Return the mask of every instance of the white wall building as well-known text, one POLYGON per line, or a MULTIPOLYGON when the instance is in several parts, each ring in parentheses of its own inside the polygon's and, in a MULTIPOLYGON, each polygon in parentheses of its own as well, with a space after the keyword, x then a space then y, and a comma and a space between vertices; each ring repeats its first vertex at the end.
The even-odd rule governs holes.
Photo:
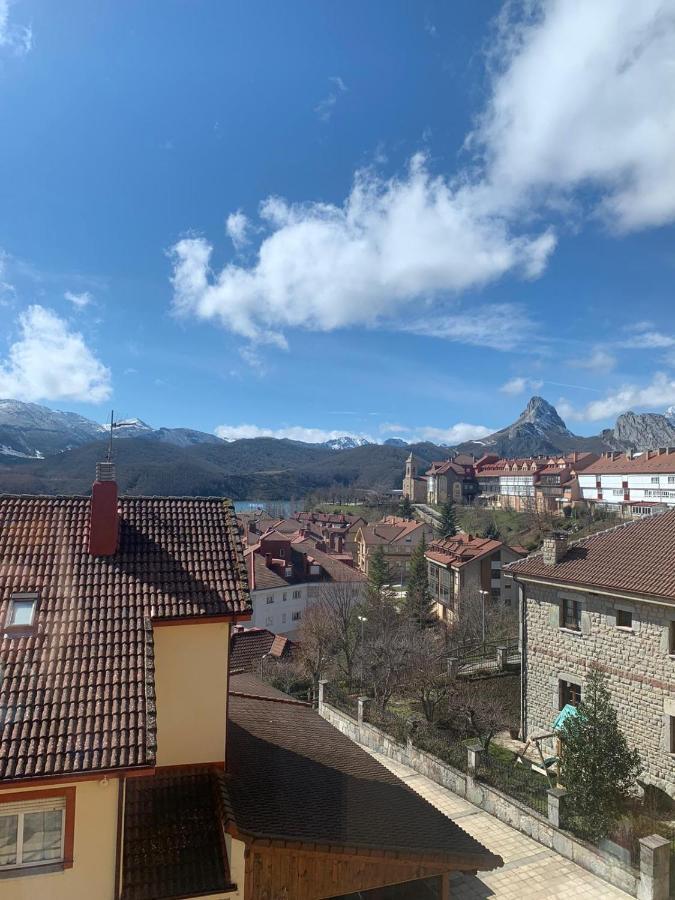
POLYGON ((636 453, 626 453, 612 452, 605 454, 588 468, 578 473, 579 486, 582 499, 588 502, 628 516, 650 515, 666 507, 675 506, 675 449, 668 448, 659 450, 636 453))

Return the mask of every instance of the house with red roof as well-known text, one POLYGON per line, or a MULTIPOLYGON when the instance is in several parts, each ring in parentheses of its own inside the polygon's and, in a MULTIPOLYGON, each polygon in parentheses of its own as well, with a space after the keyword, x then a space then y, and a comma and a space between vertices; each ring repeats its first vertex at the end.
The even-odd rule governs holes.
POLYGON ((626 518, 651 515, 675 506, 675 447, 637 452, 629 451, 623 452, 611 451, 604 454, 579 473, 579 482, 582 499, 591 506, 608 510, 626 518))

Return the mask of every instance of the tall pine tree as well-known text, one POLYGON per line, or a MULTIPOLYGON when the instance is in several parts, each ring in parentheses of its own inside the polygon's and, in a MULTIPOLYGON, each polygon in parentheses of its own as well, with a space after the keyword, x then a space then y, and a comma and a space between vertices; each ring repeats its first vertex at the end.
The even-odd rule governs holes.
POLYGON ((406 494, 401 500, 399 507, 399 516, 405 519, 409 520, 413 518, 413 507, 410 499, 406 494))
POLYGON ((624 810, 628 798, 642 769, 639 752, 629 749, 625 737, 618 727, 616 711, 611 703, 605 675, 599 668, 591 668, 576 715, 567 718, 560 732, 562 741, 561 780, 567 790, 567 801, 570 811, 585 836, 597 840, 607 835, 624 810))
POLYGON ((411 553, 406 593, 406 612, 410 619, 421 628, 435 624, 434 606, 429 589, 427 561, 425 557, 426 545, 425 535, 411 553))
POLYGON ((440 521, 437 528, 438 536, 442 539, 451 537, 457 534, 458 528, 456 518, 455 508, 452 500, 448 498, 441 507, 440 514, 440 521))

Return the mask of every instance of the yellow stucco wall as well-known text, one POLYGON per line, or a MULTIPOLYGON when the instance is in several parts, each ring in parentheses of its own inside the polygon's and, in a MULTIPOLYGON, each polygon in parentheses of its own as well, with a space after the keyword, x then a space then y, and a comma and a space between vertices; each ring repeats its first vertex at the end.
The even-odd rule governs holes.
POLYGON ((228 656, 230 623, 201 624, 161 626, 153 628, 155 665, 155 682, 157 713, 157 765, 161 766, 223 761, 225 752, 228 656))
MULTIPOLYGON (((118 779, 109 778, 106 785, 100 780, 49 786, 51 790, 72 785, 76 787, 74 844, 73 851, 73 867, 56 873, 10 877, 0 877, 0 899, 5 900, 100 900, 113 900, 114 892, 118 789, 118 779)), ((36 790, 37 786, 33 788, 19 789, 15 787, 1 793, 36 790)))
POLYGON ((227 894, 227 898, 243 898, 245 885, 245 844, 241 841, 237 840, 226 834, 225 838, 230 870, 230 878, 232 883, 236 884, 237 890, 227 894))

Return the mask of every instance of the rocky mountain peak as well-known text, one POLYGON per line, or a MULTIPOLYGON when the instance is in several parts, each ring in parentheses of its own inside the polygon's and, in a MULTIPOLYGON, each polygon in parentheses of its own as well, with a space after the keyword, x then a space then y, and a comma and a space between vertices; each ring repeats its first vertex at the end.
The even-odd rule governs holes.
POLYGON ((543 398, 539 396, 532 396, 528 403, 516 422, 515 425, 531 424, 541 431, 558 431, 566 434, 570 433, 567 428, 565 423, 552 405, 543 398))

